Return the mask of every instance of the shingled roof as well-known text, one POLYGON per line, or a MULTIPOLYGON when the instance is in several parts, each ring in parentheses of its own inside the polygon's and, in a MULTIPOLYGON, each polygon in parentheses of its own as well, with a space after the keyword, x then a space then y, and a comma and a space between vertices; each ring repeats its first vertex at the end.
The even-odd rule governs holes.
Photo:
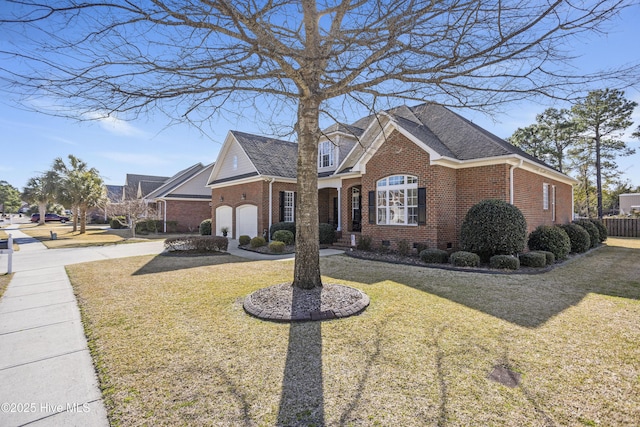
POLYGON ((296 178, 297 174, 297 155, 298 145, 297 143, 249 134, 237 131, 231 131, 236 140, 241 146, 257 170, 260 175, 281 177, 288 178, 296 178))
POLYGON ((138 189, 141 189, 142 197, 164 184, 170 177, 155 176, 147 175, 127 174, 125 182, 125 199, 136 199, 138 194, 138 189))

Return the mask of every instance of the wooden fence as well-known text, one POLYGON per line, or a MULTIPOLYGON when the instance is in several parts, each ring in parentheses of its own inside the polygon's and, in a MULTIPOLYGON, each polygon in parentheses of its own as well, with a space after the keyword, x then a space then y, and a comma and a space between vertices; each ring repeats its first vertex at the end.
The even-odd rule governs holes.
POLYGON ((603 218, 603 224, 608 228, 608 235, 614 237, 640 237, 640 218, 603 218))

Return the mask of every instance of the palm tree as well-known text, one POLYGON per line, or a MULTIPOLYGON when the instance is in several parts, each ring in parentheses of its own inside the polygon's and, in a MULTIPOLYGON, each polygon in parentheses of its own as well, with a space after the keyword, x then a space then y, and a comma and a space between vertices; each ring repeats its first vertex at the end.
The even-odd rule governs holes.
POLYGON ((94 168, 89 169, 87 163, 72 155, 68 155, 69 165, 66 164, 62 158, 55 158, 53 166, 53 170, 61 176, 60 186, 58 190, 58 201, 65 205, 70 206, 75 213, 73 221, 73 232, 77 231, 78 221, 80 224, 80 234, 86 233, 86 216, 88 209, 98 205, 100 201, 105 195, 105 187, 98 171, 94 168))
POLYGON ((29 204, 37 204, 40 217, 39 222, 40 225, 44 225, 47 204, 55 200, 59 181, 59 175, 53 171, 48 171, 40 175, 29 179, 23 191, 22 196, 29 204))

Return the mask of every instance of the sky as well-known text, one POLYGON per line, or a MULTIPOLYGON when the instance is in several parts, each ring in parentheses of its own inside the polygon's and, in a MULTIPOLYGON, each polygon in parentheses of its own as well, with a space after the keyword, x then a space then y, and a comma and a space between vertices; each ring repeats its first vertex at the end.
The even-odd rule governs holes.
MULTIPOLYGON (((196 163, 208 164, 214 162, 229 130, 237 130, 264 135, 265 124, 254 122, 251 110, 245 110, 242 120, 235 116, 221 117, 210 123, 205 133, 187 124, 169 126, 169 119, 161 114, 148 116, 129 122, 116 119, 93 121, 76 121, 28 111, 5 99, 0 99, 0 178, 21 190, 29 179, 49 169, 56 157, 66 158, 71 153, 99 171, 106 184, 123 185, 127 173, 165 176, 170 176, 196 163)), ((574 63, 581 69, 591 70, 633 63, 640 64, 640 5, 627 10, 610 26, 606 34, 591 34, 575 46, 575 53, 581 57, 574 63)), ((489 116, 473 111, 455 110, 460 114, 502 138, 507 138, 518 128, 535 123, 535 116, 549 107, 563 108, 568 106, 551 102, 522 102, 505 107, 505 111, 489 116)), ((637 151, 634 155, 616 160, 620 169, 633 186, 640 186, 640 141, 630 139, 629 134, 640 125, 640 107, 636 107, 633 118, 634 124, 624 138, 637 151)), ((626 97, 640 103, 640 87, 626 89, 626 97)), ((360 117, 352 117, 353 122, 360 117)))

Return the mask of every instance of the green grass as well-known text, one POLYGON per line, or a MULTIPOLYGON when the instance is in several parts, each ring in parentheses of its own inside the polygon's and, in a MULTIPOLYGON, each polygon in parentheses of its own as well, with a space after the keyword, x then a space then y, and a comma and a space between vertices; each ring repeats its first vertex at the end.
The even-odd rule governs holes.
POLYGON ((292 261, 247 262, 228 256, 204 257, 141 257, 68 266, 81 309, 112 425, 400 425, 405 426, 442 425, 596 425, 633 425, 640 417, 640 252, 639 239, 609 239, 609 245, 579 257, 547 273, 527 276, 468 273, 379 263, 336 256, 321 259, 324 282, 351 285, 369 294, 372 305, 360 316, 320 323, 281 324, 262 321, 244 314, 241 300, 255 289, 292 280, 292 261), (521 384, 513 389, 487 379, 494 365, 504 365, 521 374, 521 384))

